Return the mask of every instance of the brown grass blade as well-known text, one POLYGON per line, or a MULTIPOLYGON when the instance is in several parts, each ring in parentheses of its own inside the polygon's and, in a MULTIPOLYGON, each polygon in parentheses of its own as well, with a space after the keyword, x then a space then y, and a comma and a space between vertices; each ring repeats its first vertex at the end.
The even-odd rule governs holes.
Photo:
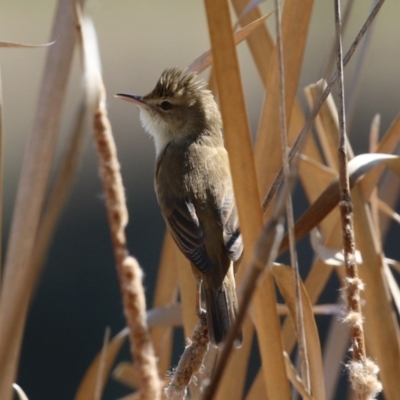
POLYGON ((243 392, 245 384, 247 371, 249 366, 249 357, 252 345, 252 340, 254 340, 254 326, 249 316, 248 315, 242 326, 243 340, 242 347, 239 349, 234 349, 228 362, 225 367, 221 382, 215 397, 215 400, 235 399, 239 400, 243 398, 243 392))
MULTIPOLYGON (((273 55, 271 61, 267 83, 267 94, 263 107, 257 138, 255 149, 255 159, 259 185, 261 193, 265 193, 272 184, 282 164, 280 154, 275 150, 280 148, 279 135, 280 124, 279 117, 278 54, 276 49, 273 55), (264 167, 265 160, 268 160, 268 168, 264 167)), ((313 2, 312 0, 307 0, 300 3, 294 0, 285 1, 282 17, 283 46, 285 54, 286 109, 287 119, 290 120, 291 111, 294 104, 305 46, 313 2)))
MULTIPOLYGON (((168 232, 165 233, 163 246, 157 276, 157 280, 153 303, 153 307, 157 307, 170 304, 176 302, 177 286, 177 276, 175 256, 176 252, 173 241, 168 232)), ((170 366, 170 362, 172 351, 173 327, 162 326, 160 327, 153 327, 150 332, 155 354, 158 359, 158 369, 161 376, 165 376, 170 366)))
MULTIPOLYGON (((400 139, 400 113, 392 123, 388 130, 383 137, 379 143, 375 151, 378 153, 386 153, 390 154, 394 153, 399 143, 400 139)), ((372 191, 377 184, 380 178, 385 167, 383 166, 379 166, 369 173, 363 181, 362 183, 363 193, 368 199, 372 191)))
MULTIPOLYGON (((306 393, 311 393, 310 380, 310 371, 308 353, 308 348, 305 335, 302 295, 300 287, 300 283, 299 264, 294 234, 294 218, 292 198, 290 189, 284 199, 286 204, 286 217, 289 240, 290 256, 290 263, 293 269, 294 278, 295 308, 295 322, 298 340, 300 375, 305 387, 306 393)), ((290 169, 288 154, 289 154, 287 132, 287 121, 285 97, 286 89, 284 60, 286 55, 284 54, 282 40, 282 34, 280 16, 280 5, 279 0, 275 0, 275 18, 276 40, 276 45, 278 53, 279 77, 279 94, 280 131, 282 160, 285 184, 289 187, 292 176, 290 169)))
POLYGON ((326 398, 330 400, 334 400, 336 391, 338 387, 338 381, 340 376, 343 372, 343 363, 349 347, 349 331, 348 326, 344 324, 340 318, 332 318, 331 320, 327 338, 323 348, 323 369, 326 394, 326 398))
POLYGON ((397 315, 399 315, 400 313, 400 289, 398 283, 393 275, 392 271, 390 269, 386 260, 385 258, 383 266, 384 266, 384 272, 385 278, 391 294, 394 304, 396 307, 397 311, 397 315))
MULTIPOLYGON (((322 357, 319 338, 311 304, 303 284, 301 284, 301 298, 303 311, 305 336, 308 350, 311 388, 311 394, 315 399, 324 400, 325 396, 323 373, 322 357)), ((296 305, 297 299, 295 295, 294 284, 294 272, 291 267, 274 264, 273 269, 273 274, 280 291, 289 309, 292 322, 296 327, 296 305)))
POLYGON ((55 40, 53 41, 48 43, 42 44, 27 44, 15 42, 1 41, 0 42, 0 48, 36 48, 47 47, 52 45, 57 41, 55 40))
MULTIPOLYGON (((274 46, 270 35, 265 25, 263 25, 249 36, 248 35, 247 41, 249 48, 262 81, 263 85, 265 85, 267 80, 267 75, 274 46)), ((259 19, 262 15, 259 9, 255 8, 248 12, 244 13, 248 5, 248 0, 232 0, 231 2, 235 10, 237 17, 241 16, 239 21, 242 26, 247 25, 259 19)))
POLYGON ((20 350, 20 345, 27 309, 33 288, 31 284, 37 281, 28 267, 28 263, 31 257, 42 208, 59 128, 62 109, 72 58, 75 39, 75 27, 73 19, 72 5, 70 0, 59 0, 56 12, 52 34, 52 38, 58 38, 57 43, 49 47, 34 123, 27 146, 23 162, 8 247, 1 296, 0 329, 0 398, 6 400, 10 399, 12 391, 11 383, 15 380, 16 369, 20 350))
POLYGON ((300 376, 298 376, 297 372, 294 366, 293 366, 287 353, 284 353, 284 356, 287 374, 292 384, 296 389, 303 399, 308 400, 312 400, 315 399, 311 396, 310 396, 300 376))
MULTIPOLYGON (((296 239, 300 240, 322 221, 325 216, 339 203, 339 184, 336 178, 321 195, 299 219, 296 223, 295 229, 296 239)), ((353 188, 366 173, 379 164, 383 164, 398 174, 400 174, 399 165, 399 157, 385 154, 363 154, 356 157, 349 162, 349 168, 350 186, 353 188)), ((280 249, 281 253, 288 248, 288 239, 286 236, 282 241, 280 249)))
MULTIPOLYGON (((312 125, 314 119, 318 113, 320 108, 330 93, 333 86, 338 81, 338 75, 336 72, 331 78, 326 89, 314 108, 311 111, 307 117, 306 121, 291 149, 289 156, 291 162, 295 159, 300 149, 303 145, 305 137, 312 125)), ((376 16, 384 2, 384 0, 378 0, 364 24, 360 30, 346 55, 343 60, 344 66, 348 63, 354 53, 354 52, 376 16)), ((277 191, 281 184, 283 177, 283 171, 280 169, 268 191, 268 192, 263 201, 263 210, 266 210, 273 199, 277 191)))
POLYGON ((96 389, 96 385, 98 373, 102 359, 104 356, 104 368, 103 366, 104 376, 108 376, 119 352, 128 334, 128 329, 124 329, 115 336, 109 343, 104 352, 106 354, 103 356, 103 350, 96 356, 87 370, 74 398, 76 400, 81 400, 94 399, 96 389))
POLYGON ((383 279, 382 270, 384 261, 382 251, 374 233, 375 228, 372 224, 370 212, 365 205, 364 197, 360 188, 355 188, 352 193, 352 197, 354 204, 355 231, 357 243, 357 247, 360 251, 364 262, 359 269, 359 275, 365 286, 363 297, 366 303, 363 310, 365 321, 365 334, 367 351, 377 363, 381 371, 380 377, 383 385, 385 397, 389 399, 399 399, 398 382, 398 376, 396 371, 400 371, 400 335, 399 328, 393 317, 393 308, 387 297, 388 289, 387 284, 383 279))
MULTIPOLYGON (((322 106, 320 111, 315 119, 315 124, 318 135, 318 137, 326 163, 329 167, 336 171, 338 170, 338 160, 334 151, 338 146, 338 131, 337 110, 332 95, 330 94, 322 106)), ((314 84, 307 86, 304 91, 310 109, 312 109, 315 103, 319 98, 327 86, 325 80, 320 80, 314 84)))
MULTIPOLYGON (((221 106, 221 112, 224 125, 225 142, 230 156, 230 162, 233 179, 235 194, 246 252, 250 255, 262 226, 262 217, 253 159, 251 140, 240 79, 239 70, 231 26, 228 5, 225 0, 214 1, 206 0, 205 2, 214 62, 214 66, 221 106)), ((267 272, 266 279, 269 283, 269 289, 266 293, 257 292, 253 301, 255 319, 259 337, 263 341, 260 345, 267 388, 272 397, 280 396, 283 400, 290 397, 282 354, 278 317, 276 311, 273 284, 271 275, 267 272)))
POLYGON ((260 400, 258 399, 268 400, 268 396, 266 390, 266 388, 263 375, 262 370, 259 370, 259 371, 254 379, 253 383, 245 399, 246 400, 260 400))
MULTIPOLYGON (((273 14, 273 12, 269 12, 271 13, 266 14, 251 22, 236 32, 235 32, 234 36, 235 44, 237 45, 243 41, 251 35, 257 28, 261 27, 263 23, 267 18, 273 14)), ((200 73, 210 66, 211 66, 213 61, 212 54, 211 50, 208 50, 200 56, 193 61, 187 68, 185 72, 195 72, 200 73)))

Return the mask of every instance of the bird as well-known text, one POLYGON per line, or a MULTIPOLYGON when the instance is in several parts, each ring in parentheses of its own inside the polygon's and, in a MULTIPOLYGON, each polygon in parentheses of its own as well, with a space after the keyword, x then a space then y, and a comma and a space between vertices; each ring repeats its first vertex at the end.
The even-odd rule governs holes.
MULTIPOLYGON (((177 68, 169 68, 162 73, 153 90, 145 96, 123 93, 118 93, 116 97, 132 102, 139 108, 142 126, 154 139, 156 158, 154 185, 161 212, 168 229, 178 248, 190 262, 197 284, 198 292, 196 302, 197 313, 201 312, 201 292, 203 296, 206 311, 208 332, 210 341, 216 348, 222 346, 238 313, 238 304, 235 280, 235 273, 243 252, 243 244, 235 201, 228 154, 224 144, 221 115, 213 95, 206 87, 206 83, 198 78, 196 73, 189 73, 177 68)), ((241 347, 242 337, 241 333, 236 337, 235 346, 241 347)))

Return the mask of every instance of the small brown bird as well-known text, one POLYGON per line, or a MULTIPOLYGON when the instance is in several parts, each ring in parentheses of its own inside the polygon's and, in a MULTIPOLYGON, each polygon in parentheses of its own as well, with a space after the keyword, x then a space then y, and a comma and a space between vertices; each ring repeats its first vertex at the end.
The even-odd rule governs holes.
MULTIPOLYGON (((197 80, 195 74, 187 74, 176 68, 165 70, 151 93, 143 97, 129 94, 117 94, 116 96, 134 103, 139 107, 141 121, 145 130, 154 138, 156 153, 155 188, 162 214, 171 234, 180 250, 190 262, 197 281, 200 295, 200 285, 203 290, 210 341, 215 345, 221 344, 227 335, 237 313, 238 306, 235 286, 234 265, 241 257, 243 249, 234 197, 227 151, 224 147, 221 117, 216 103, 210 91, 205 88, 205 83, 197 80)), ((242 338, 238 338, 236 345, 240 346, 242 338)), ((198 311, 200 311, 200 300, 198 300, 198 311)))

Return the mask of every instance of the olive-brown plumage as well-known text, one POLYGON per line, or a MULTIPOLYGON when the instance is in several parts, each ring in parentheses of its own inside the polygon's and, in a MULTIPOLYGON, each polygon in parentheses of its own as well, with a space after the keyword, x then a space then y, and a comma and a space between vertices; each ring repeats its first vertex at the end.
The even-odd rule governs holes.
POLYGON ((237 301, 234 274, 234 263, 240 259, 243 250, 233 192, 228 156, 224 146, 220 113, 211 92, 204 88, 204 83, 197 80, 194 74, 185 74, 176 68, 164 71, 152 92, 143 97, 133 95, 121 94, 117 96, 133 102, 140 107, 140 115, 143 126, 154 138, 156 150, 155 188, 161 211, 170 232, 180 250, 190 262, 197 280, 202 282, 210 338, 213 344, 217 345, 223 342, 233 322, 237 312, 237 301))

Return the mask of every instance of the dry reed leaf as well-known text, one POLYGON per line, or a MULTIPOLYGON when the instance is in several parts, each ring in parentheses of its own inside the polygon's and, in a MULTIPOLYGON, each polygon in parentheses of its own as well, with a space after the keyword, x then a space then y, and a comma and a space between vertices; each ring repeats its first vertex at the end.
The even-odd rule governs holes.
MULTIPOLYGON (((279 97, 279 89, 278 54, 276 48, 270 62, 266 89, 268 94, 265 99, 262 111, 255 148, 255 161, 259 185, 261 193, 265 193, 271 186, 282 165, 282 155, 276 150, 281 148, 280 142, 279 97), (269 161, 266 169, 265 160, 269 161)), ((295 0, 287 0, 284 4, 281 23, 284 58, 285 80, 285 98, 287 120, 290 121, 290 116, 295 100, 301 68, 305 46, 313 2, 312 0, 305 0, 300 3, 295 0)))
POLYGON ((243 341, 241 348, 237 349, 233 349, 230 358, 225 367, 221 382, 215 396, 215 400, 236 399, 242 399, 249 363, 249 357, 252 345, 252 340, 254 340, 254 328, 253 323, 248 315, 242 325, 243 341))
MULTIPOLYGON (((263 25, 247 38, 247 41, 262 82, 264 86, 266 86, 270 62, 274 49, 274 44, 267 28, 263 25)), ((297 101, 295 100, 291 114, 288 133, 288 139, 289 145, 293 144, 304 124, 304 119, 303 114, 297 101)), ((299 166, 301 180, 304 188, 311 202, 313 202, 322 191, 314 182, 307 179, 303 179, 302 169, 302 165, 299 166)), ((315 161, 321 160, 318 150, 311 135, 308 135, 304 144, 303 153, 315 161)), ((245 14, 241 20, 242 25, 250 23, 260 17, 261 12, 256 8, 245 14)), ((238 16, 244 14, 246 8, 248 4, 248 0, 233 0, 232 3, 234 7, 235 11, 238 16)), ((267 164, 262 168, 269 168, 267 159, 263 159, 267 164)), ((268 211, 265 217, 270 216, 270 211, 268 211)))
POLYGON ((334 400, 336 391, 338 387, 338 382, 341 374, 343 373, 345 356, 348 350, 350 341, 348 325, 344 324, 341 318, 331 318, 328 335, 323 348, 323 367, 326 398, 329 400, 334 400))
POLYGON ((47 47, 53 45, 56 41, 56 40, 51 42, 43 44, 27 44, 15 42, 1 41, 0 42, 0 48, 36 48, 47 47))
MULTIPOLYGON (((339 203, 339 184, 336 178, 326 189, 321 195, 303 214, 296 223, 295 230, 296 239, 299 240, 307 234, 325 218, 325 216, 339 203)), ((355 186, 363 176, 376 166, 383 164, 397 174, 400 175, 400 164, 399 157, 394 155, 373 153, 375 154, 362 154, 351 160, 348 165, 350 183, 351 189, 355 186)), ((281 242, 280 252, 286 251, 288 244, 288 239, 286 235, 281 242)))
MULTIPOLYGON (((74 398, 76 400, 85 400, 94 398, 96 387, 97 376, 102 355, 102 351, 100 351, 86 371, 74 398)), ((126 327, 112 339, 106 348, 104 360, 104 376, 108 376, 119 352, 128 334, 128 330, 126 327)))
MULTIPOLYGON (((317 259, 314 263, 304 283, 305 288, 309 299, 312 305, 316 303, 330 276, 335 267, 326 265, 321 259, 317 259)), ((285 351, 290 355, 296 343, 296 335, 294 331, 293 325, 290 320, 286 320, 282 327, 282 336, 284 344, 285 351)), ((327 243, 330 243, 331 238, 328 238, 327 243)))
MULTIPOLYGON (((338 147, 338 121, 337 110, 332 95, 330 94, 322 106, 315 120, 315 124, 322 151, 327 165, 333 170, 338 171, 338 159, 335 151, 338 147)), ((322 94, 326 87, 326 81, 322 79, 319 81, 304 88, 304 92, 310 109, 312 109, 322 94)))
MULTIPOLYGON (((299 103, 295 101, 291 114, 288 133, 288 142, 289 146, 292 146, 297 138, 298 135, 304 125, 305 121, 302 110, 301 109, 299 103)), ((322 159, 318 148, 316 145, 312 135, 308 135, 305 139, 303 148, 302 149, 302 154, 306 156, 310 159, 318 163, 322 164, 322 159)), ((300 170, 300 179, 305 182, 303 185, 305 188, 305 190, 312 192, 314 187, 307 185, 308 181, 302 178, 301 171, 301 166, 299 166, 300 170)))
MULTIPOLYGON (((272 15, 272 11, 271 13, 266 14, 251 22, 236 32, 235 32, 234 36, 235 44, 237 45, 243 41, 249 36, 258 28, 259 28, 268 17, 272 15)), ((208 50, 196 59, 189 65, 185 71, 186 73, 195 72, 200 73, 210 66, 211 66, 213 61, 212 56, 211 50, 208 50)))
POLYGON ((399 316, 400 312, 400 290, 399 285, 394 277, 392 272, 389 267, 386 259, 385 258, 383 265, 383 270, 392 298, 397 310, 397 313, 399 316))
MULTIPOLYGON (((314 264, 305 282, 308 294, 312 303, 316 302, 328 279, 333 269, 332 267, 324 265, 323 261, 318 259, 314 264)), ((292 326, 286 322, 284 323, 283 330, 284 341, 286 344, 286 349, 289 353, 295 344, 295 338, 292 326)), ((338 228, 334 228, 326 238, 325 244, 329 247, 336 247, 340 246, 340 236, 338 228)), ((383 141, 382 149, 391 149, 396 139, 392 139, 396 134, 396 130, 392 127, 390 136, 386 135, 383 141)), ((339 221, 332 225, 339 226, 339 221)), ((377 169, 373 169, 370 174, 377 169)), ((366 178, 368 178, 367 174, 366 178)))
POLYGON ((313 400, 314 398, 308 394, 303 381, 302 380, 300 376, 299 377, 296 370, 293 366, 287 353, 284 353, 284 357, 285 361, 286 369, 288 376, 291 382, 303 399, 308 400, 313 400))
POLYGON ((377 199, 377 206, 380 211, 391 219, 399 224, 400 224, 400 215, 394 211, 391 207, 381 200, 377 199))
MULTIPOLYGON (((159 266, 158 270, 155 290, 153 302, 153 307, 157 307, 170 304, 176 301, 177 285, 177 278, 176 263, 175 259, 176 253, 175 245, 169 233, 166 231, 163 244, 159 266)), ((172 325, 169 327, 164 326, 151 328, 150 332, 155 354, 158 359, 158 369, 161 376, 165 376, 170 367, 170 362, 172 351, 173 330, 172 325)))
MULTIPOLYGON (((376 153, 383 153, 392 154, 395 150, 400 140, 400 113, 393 122, 384 136, 379 143, 376 149, 376 153)), ((363 180, 362 185, 363 191, 366 198, 369 198, 370 194, 375 186, 376 186, 384 169, 383 165, 376 168, 363 180)))
MULTIPOLYGON (((333 170, 303 155, 299 155, 299 175, 303 186, 310 204, 313 204, 329 185, 333 179, 337 177, 337 173, 333 170)), ((339 212, 335 207, 319 224, 319 228, 320 228, 324 237, 328 236, 339 217, 339 212)), ((311 139, 311 134, 307 137, 311 139)))
MULTIPOLYGON (((233 352, 230 359, 226 365, 224 374, 217 395, 217 400, 224 400, 227 398, 241 398, 240 395, 243 391, 245 376, 243 372, 247 363, 242 360, 249 360, 250 349, 250 345, 253 339, 254 330, 251 326, 251 322, 245 322, 243 327, 244 341, 242 348, 233 352)), ((251 33, 246 39, 263 84, 265 85, 268 67, 274 46, 265 24, 261 24, 258 28, 251 33)), ((249 26, 262 18, 262 14, 258 8, 244 10, 248 5, 248 0, 233 0, 232 3, 243 27, 249 26)), ((245 269, 241 267, 236 278, 238 283, 242 281, 245 269)), ((244 259, 242 265, 246 264, 244 259)), ((216 74, 213 74, 214 79, 216 74)))
MULTIPOLYGON (((220 100, 226 146, 230 157, 230 163, 236 200, 244 243, 246 249, 243 264, 252 252, 262 226, 262 216, 260 204, 260 198, 257 185, 249 127, 247 118, 234 43, 228 5, 225 0, 215 1, 205 0, 206 10, 212 48, 215 72, 220 100)), ((279 322, 276 310, 274 288, 271 274, 267 271, 265 280, 268 284, 268 291, 256 291, 253 301, 254 318, 258 334, 267 390, 273 398, 289 399, 290 395, 282 353, 279 322)), ((233 383, 236 378, 231 377, 233 383)))
POLYGON ((44 198, 59 129, 62 110, 70 69, 75 41, 75 26, 73 16, 72 3, 68 0, 59 0, 52 32, 52 38, 57 38, 57 42, 49 48, 39 96, 35 118, 23 161, 10 235, 9 239, 1 297, 0 324, 0 393, 1 400, 10 400, 12 393, 12 383, 15 379, 16 370, 20 351, 20 345, 29 301, 37 278, 28 267, 32 252, 42 210, 44 198))
POLYGON ((388 291, 387 284, 383 279, 382 270, 384 262, 380 245, 377 241, 374 233, 375 229, 372 223, 370 213, 366 206, 361 189, 357 187, 352 192, 352 199, 354 207, 354 220, 356 244, 362 255, 363 263, 359 269, 359 276, 365 285, 365 290, 362 297, 366 302, 363 311, 365 322, 365 335, 367 351, 378 364, 381 371, 380 376, 384 389, 385 397, 392 399, 398 398, 399 394, 398 387, 398 374, 394 371, 399 371, 400 365, 399 327, 393 317, 393 309, 391 304, 388 300, 388 291))
POLYGON ((249 391, 245 399, 246 400, 268 400, 268 395, 267 395, 265 383, 263 373, 262 375, 262 370, 260 369, 253 381, 253 382, 249 391))
MULTIPOLYGON (((246 39, 252 56, 263 84, 265 87, 267 79, 267 74, 274 46, 272 39, 265 25, 263 25, 255 31, 246 39)), ((247 25, 259 19, 262 15, 259 9, 255 8, 249 11, 245 9, 249 6, 248 0, 232 0, 231 2, 239 19, 242 26, 247 25)))
POLYGON ((118 399, 116 400, 140 400, 140 398, 141 394, 137 392, 138 393, 131 394, 118 399))
MULTIPOLYGON (((314 399, 325 400, 325 395, 323 373, 322 357, 319 338, 311 304, 304 287, 301 283, 301 297, 303 312, 305 334, 308 352, 310 374, 311 392, 314 399)), ((293 324, 296 320, 296 297, 294 291, 294 282, 293 269, 290 267, 274 264, 272 271, 276 282, 283 297, 290 311, 290 314, 293 324)))
MULTIPOLYGON (((315 124, 323 153, 328 166, 334 170, 338 171, 337 149, 339 144, 338 137, 339 139, 338 113, 331 93, 322 106, 315 120, 315 124)), ((304 90, 310 109, 312 109, 328 85, 325 80, 322 79, 314 84, 307 86, 304 90)), ((347 146, 348 157, 353 159, 354 155, 350 146, 347 146)))
POLYGON ((132 363, 128 362, 120 362, 114 369, 112 373, 113 378, 119 382, 127 386, 132 389, 137 389, 139 385, 140 379, 139 375, 137 370, 132 363))

